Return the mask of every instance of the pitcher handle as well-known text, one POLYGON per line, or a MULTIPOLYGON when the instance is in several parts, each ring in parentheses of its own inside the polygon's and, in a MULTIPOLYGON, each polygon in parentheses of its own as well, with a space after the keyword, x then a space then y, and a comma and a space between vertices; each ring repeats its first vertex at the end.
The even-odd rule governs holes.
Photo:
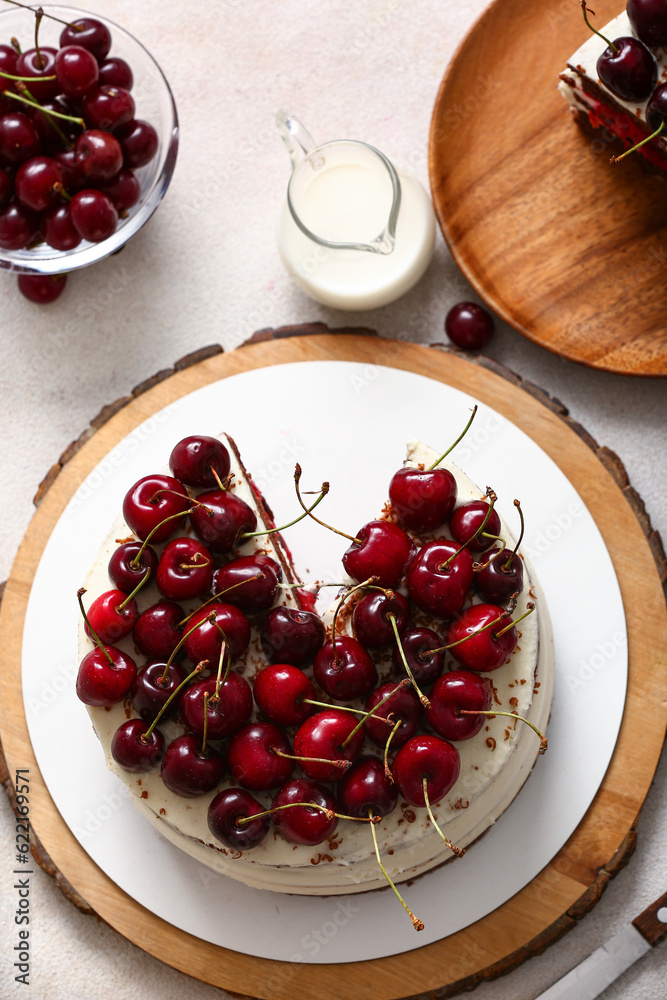
POLYGON ((276 124, 290 157, 293 169, 306 156, 316 148, 316 143, 306 128, 295 116, 281 110, 276 113, 275 119, 276 124))

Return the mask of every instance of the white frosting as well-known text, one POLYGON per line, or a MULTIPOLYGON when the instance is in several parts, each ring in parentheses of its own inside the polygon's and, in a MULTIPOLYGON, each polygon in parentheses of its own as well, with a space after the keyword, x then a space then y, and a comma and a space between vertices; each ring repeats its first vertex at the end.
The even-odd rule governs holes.
MULTIPOLYGON (((129 705, 121 704, 106 708, 89 708, 90 716, 105 753, 108 767, 128 786, 138 809, 166 838, 204 864, 258 888, 307 894, 332 894, 364 891, 386 884, 376 862, 370 831, 366 824, 341 821, 331 840, 314 848, 289 844, 273 831, 252 851, 236 852, 226 849, 209 834, 206 817, 208 805, 217 790, 197 799, 180 798, 165 789, 158 770, 136 776, 116 766, 109 751, 115 729, 132 714, 129 705)), ((445 836, 460 847, 471 843, 501 815, 522 787, 536 759, 540 742, 528 727, 496 715, 473 739, 456 743, 461 759, 461 773, 450 793, 434 810, 445 836)), ((525 588, 519 598, 519 611, 530 598, 537 597, 537 611, 520 624, 520 642, 506 664, 489 675, 496 691, 496 708, 525 715, 544 732, 551 705, 553 678, 553 642, 546 604, 529 566, 525 565, 525 588)), ((375 827, 385 866, 396 881, 408 879, 452 857, 428 819, 426 810, 413 808, 400 801, 396 810, 375 827)), ((132 534, 120 518, 100 551, 87 583, 87 602, 111 586, 107 574, 108 559, 118 541, 132 534)), ((234 667, 250 680, 265 662, 259 645, 257 628, 253 627, 249 651, 234 667)), ((458 504, 482 496, 481 491, 456 467, 444 462, 457 478, 458 504)), ((429 466, 437 457, 435 452, 416 441, 407 446, 410 462, 429 466)), ((231 454, 237 494, 256 508, 253 494, 231 454)), ((241 555, 260 549, 275 557, 274 543, 271 536, 251 540, 242 546, 241 555)), ((168 741, 183 732, 182 724, 173 721, 160 727, 168 741)), ((140 609, 159 599, 153 587, 139 594, 140 609)), ((390 679, 390 656, 378 657, 379 675, 390 679)), ((279 603, 295 604, 292 592, 284 589, 279 603)), ((82 655, 92 644, 80 629, 80 644, 82 655)), ((502 534, 509 544, 512 535, 503 523, 502 534)), ((259 793, 256 798, 269 804, 270 796, 259 793)), ((120 643, 131 652, 131 641, 120 643)), ((365 749, 378 754, 377 748, 367 745, 365 749)), ((333 607, 324 618, 330 621, 333 607)), ((226 779, 219 788, 232 784, 226 779)))

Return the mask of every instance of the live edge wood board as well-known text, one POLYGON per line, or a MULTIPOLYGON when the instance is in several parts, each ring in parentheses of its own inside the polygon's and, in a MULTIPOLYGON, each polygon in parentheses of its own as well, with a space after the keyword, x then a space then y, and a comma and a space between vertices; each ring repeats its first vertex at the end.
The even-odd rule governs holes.
POLYGON ((138 386, 132 394, 105 408, 49 473, 37 496, 38 508, 21 546, 5 590, 0 613, 0 632, 4 658, 0 682, 0 729, 6 762, 5 787, 11 793, 10 776, 18 766, 31 768, 31 819, 37 836, 32 851, 77 906, 104 919, 120 933, 133 939, 140 925, 142 948, 183 972, 233 992, 279 1000, 291 1000, 295 996, 324 1000, 356 1000, 361 995, 390 999, 427 993, 430 998, 449 997, 506 973, 565 934, 597 902, 611 877, 627 862, 635 846, 637 818, 657 765, 667 722, 665 687, 667 565, 662 546, 618 458, 593 440, 556 399, 486 358, 471 360, 453 351, 380 339, 365 329, 333 333, 318 324, 257 333, 250 343, 226 355, 217 346, 195 353, 138 386), (258 959, 216 947, 175 929, 126 896, 88 857, 63 822, 40 776, 26 726, 20 685, 21 637, 31 581, 45 544, 64 507, 94 466, 127 434, 162 407, 211 382, 251 369, 293 362, 329 359, 389 365, 443 381, 480 399, 526 430, 560 467, 587 504, 603 536, 618 575, 627 617, 630 667, 627 702, 617 747, 599 793, 569 842, 531 884, 483 920, 450 937, 407 954, 363 963, 313 967, 258 959), (484 969, 475 963, 478 941, 484 940, 484 969))

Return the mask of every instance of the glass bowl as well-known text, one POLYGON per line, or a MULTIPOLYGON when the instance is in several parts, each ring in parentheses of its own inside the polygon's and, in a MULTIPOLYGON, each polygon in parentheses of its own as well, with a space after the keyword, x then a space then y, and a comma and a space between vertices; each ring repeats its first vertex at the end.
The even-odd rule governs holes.
MULTIPOLYGON (((125 219, 119 219, 116 231, 104 241, 97 243, 83 241, 71 251, 59 251, 43 243, 31 249, 11 250, 0 249, 0 268, 26 273, 59 274, 88 266, 118 251, 140 230, 157 209, 170 183, 177 156, 179 131, 176 107, 168 82, 159 66, 144 46, 123 28, 99 14, 67 6, 44 4, 42 9, 69 23, 82 17, 93 17, 107 25, 112 35, 111 56, 121 57, 129 63, 134 75, 132 94, 136 103, 136 117, 150 122, 158 133, 158 149, 154 159, 135 172, 141 184, 141 196, 125 219)), ((10 8, 0 12, 0 43, 8 44, 12 37, 16 37, 24 50, 34 47, 34 16, 26 9, 10 8)), ((39 43, 59 48, 59 38, 64 25, 45 16, 40 24, 39 43)), ((17 101, 16 111, 23 110, 17 101)))

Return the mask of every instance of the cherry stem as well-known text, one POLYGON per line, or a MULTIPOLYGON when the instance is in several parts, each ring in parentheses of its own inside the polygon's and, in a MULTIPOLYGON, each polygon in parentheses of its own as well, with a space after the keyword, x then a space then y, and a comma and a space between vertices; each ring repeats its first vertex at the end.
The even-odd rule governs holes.
POLYGON ((201 610, 213 602, 219 597, 228 592, 247 583, 264 577, 264 573, 260 572, 244 580, 239 581, 222 590, 215 593, 187 616, 178 624, 182 626, 201 610))
MULTIPOLYGON (((346 738, 341 745, 341 749, 344 749, 356 733, 364 724, 367 719, 375 715, 381 706, 386 702, 400 689, 411 683, 408 677, 403 679, 370 710, 364 716, 346 738)), ((391 725, 391 721, 385 717, 384 721, 391 725)), ((402 718, 399 722, 403 722, 402 718)))
POLYGON ((85 122, 82 118, 70 116, 65 114, 53 111, 44 107, 36 101, 4 89, 3 96, 8 97, 26 104, 37 107, 45 114, 51 116, 61 119, 73 122, 80 125, 85 129, 85 122))
POLYGON ((183 680, 171 694, 162 706, 154 719, 145 733, 138 737, 142 743, 146 744, 153 730, 161 717, 165 712, 172 702, 191 679, 205 668, 208 664, 208 660, 203 660, 198 663, 190 674, 183 679, 183 680))
POLYGON ((521 527, 520 530, 520 534, 514 549, 504 565, 501 567, 501 571, 505 573, 509 572, 510 565, 514 557, 517 553, 524 534, 525 525, 524 518, 519 500, 515 499, 513 502, 519 513, 521 527))
POLYGON ((421 691, 407 662, 399 635, 396 617, 393 613, 387 613, 386 618, 391 624, 403 665, 404 669, 422 704, 426 708, 430 708, 430 701, 421 691))
POLYGON ((435 469, 453 449, 454 449, 467 433, 476 415, 478 408, 477 404, 475 404, 470 417, 463 431, 450 447, 425 471, 431 471, 435 469))
POLYGON ((346 760, 334 760, 323 758, 299 756, 287 753, 275 747, 269 749, 277 756, 287 759, 298 761, 306 761, 328 765, 336 767, 342 770, 347 770, 351 766, 351 762, 346 760))
POLYGON ((167 517, 153 527, 142 544, 135 557, 130 561, 129 565, 134 569, 139 569, 141 557, 152 536, 157 530, 170 521, 175 520, 193 512, 195 508, 193 507, 188 510, 183 512, 178 512, 167 517))
MULTIPOLYGON (((449 644, 429 651, 429 656, 455 647, 465 642, 474 637, 479 635, 492 628, 492 627, 508 617, 509 612, 505 612, 492 621, 459 639, 449 644)), ((514 622, 510 621, 508 628, 512 626, 514 622)), ((496 635, 501 634, 496 632, 496 635)))
POLYGON ((497 716, 508 717, 523 722, 533 730, 540 739, 540 744, 539 755, 545 754, 548 748, 548 740, 540 730, 531 722, 527 719, 515 713, 489 710, 477 710, 479 711, 459 709, 457 715, 483 715, 491 717, 497 716))
MULTIPOLYGON (((28 83, 31 82, 35 82, 35 77, 24 77, 13 75, 4 71, 0 71, 0 77, 9 79, 13 81, 19 81, 28 83)), ((39 82, 45 81, 53 81, 57 79, 56 75, 43 76, 39 78, 39 82)))
POLYGON ((254 820, 269 816, 276 812, 286 809, 295 807, 310 808, 325 812, 327 819, 332 820, 336 815, 334 811, 317 803, 311 802, 294 802, 285 804, 245 817, 240 817, 235 820, 235 824, 238 828, 244 826, 254 820))
POLYGON ((664 119, 655 131, 650 135, 646 137, 635 145, 629 148, 623 153, 618 156, 612 156, 609 162, 613 165, 617 164, 624 158, 661 134, 665 124, 664 119))
POLYGON ((487 568, 496 558, 502 554, 506 547, 506 541, 498 536, 497 535, 500 546, 498 551, 493 553, 485 563, 479 563, 477 562, 473 563, 473 572, 479 572, 487 568))
POLYGON ((587 8, 586 0, 580 0, 585 22, 591 31, 600 37, 611 49, 614 54, 616 54, 618 50, 617 46, 605 36, 595 28, 591 24, 588 18, 588 13, 595 15, 595 12, 587 8))
POLYGON ((495 638, 498 638, 515 626, 531 614, 535 608, 535 604, 530 601, 527 605, 527 611, 522 614, 519 618, 511 621, 501 630, 495 634, 495 638))
MULTIPOLYGON (((180 570, 184 571, 192 569, 196 569, 203 568, 211 564, 211 560, 203 558, 203 561, 199 561, 191 563, 181 563, 179 567, 180 570)), ((199 553, 195 553, 194 558, 196 560, 199 553)))
POLYGON ((151 575, 149 568, 139 582, 131 592, 131 593, 127 595, 120 605, 116 609, 117 612, 122 611, 126 606, 130 602, 146 583, 151 575))
MULTIPOLYGON (((361 539, 350 535, 324 522, 312 514, 306 506, 302 498, 299 485, 302 472, 301 466, 296 462, 294 477, 295 487, 298 500, 302 508, 308 515, 320 525, 347 539, 352 542, 362 545, 363 543, 361 539)), ((323 489, 326 485, 328 490, 329 483, 323 483, 323 489)))
POLYGON ((204 692, 204 707, 203 730, 202 744, 199 756, 204 757, 206 746, 208 722, 208 711, 209 697, 208 692, 204 692))
POLYGON ((83 618, 92 638, 106 658, 111 666, 115 669, 115 665, 113 660, 105 647, 92 627, 90 623, 83 605, 82 599, 82 595, 86 593, 86 588, 82 588, 76 593, 83 618))
POLYGON ((332 620, 331 642, 333 648, 334 664, 337 663, 337 657, 335 641, 336 628, 337 618, 340 610, 350 596, 361 589, 374 585, 378 580, 378 576, 371 576, 366 580, 349 589, 347 593, 342 596, 335 609, 332 620))
MULTIPOLYGON (((19 57, 22 53, 20 43, 16 37, 12 37, 10 40, 10 43, 19 57)), ((11 0, 6 0, 6 2, 11 2, 11 0)))
POLYGON ((288 523, 280 527, 274 527, 266 530, 253 532, 244 532, 239 536, 239 540, 268 535, 283 531, 299 522, 309 515, 325 497, 329 490, 329 483, 323 483, 320 494, 315 502, 303 513, 288 523))
MULTIPOLYGON (((371 825, 371 829, 376 856, 380 869, 410 918, 416 931, 420 931, 424 929, 424 925, 422 921, 418 919, 410 909, 386 870, 381 859, 376 835, 373 822, 371 825)), ((369 806, 368 814, 370 819, 372 815, 372 811, 369 806)))
POLYGON ((434 816, 428 796, 427 785, 427 777, 423 776, 422 781, 424 798, 429 817, 435 829, 443 841, 452 852, 459 858, 465 854, 465 849, 456 846, 444 835, 437 822, 434 816))
POLYGON ((311 699, 303 698, 298 699, 299 703, 313 705, 317 707, 322 707, 326 709, 330 709, 335 708, 336 711, 343 711, 354 714, 366 716, 367 713, 361 709, 356 709, 346 706, 335 704, 327 703, 311 699))
POLYGON ((395 734, 401 726, 403 720, 399 718, 393 726, 393 727, 385 745, 384 756, 384 772, 389 781, 393 784, 394 781, 393 774, 389 766, 388 759, 389 748, 395 734))
MULTIPOLYGON (((78 32, 83 30, 80 26, 76 26, 71 23, 54 16, 54 15, 42 11, 42 15, 50 19, 69 27, 78 32)), ((35 13, 34 8, 17 0, 3 0, 9 4, 28 10, 32 13, 35 13)))
POLYGON ((219 488, 223 492, 227 492, 227 487, 223 484, 217 471, 210 465, 210 471, 216 482, 219 488))
POLYGON ((220 687, 225 685, 228 676, 231 664, 231 653, 229 654, 224 675, 221 679, 224 658, 227 651, 227 641, 224 632, 214 619, 214 624, 223 637, 220 650, 216 679, 216 683, 213 698, 217 704, 219 697, 219 693, 220 687))
MULTIPOLYGON (((72 196, 67 192, 62 183, 58 181, 53 186, 53 190, 62 197, 68 202, 72 201, 72 196)), ((66 137, 64 135, 60 129, 54 122, 49 123, 60 133, 63 138, 67 141, 66 137)))
POLYGON ((443 563, 438 568, 439 572, 443 572, 457 556, 473 542, 483 530, 489 519, 493 510, 497 497, 493 491, 487 488, 487 495, 490 501, 488 505, 488 509, 482 522, 472 536, 464 543, 443 563))
POLYGON ((186 640, 193 632, 207 621, 212 622, 215 616, 213 612, 209 617, 204 619, 191 628, 188 632, 184 633, 172 651, 167 660, 164 671, 160 678, 162 684, 166 683, 167 679, 168 671, 176 655, 186 640))

